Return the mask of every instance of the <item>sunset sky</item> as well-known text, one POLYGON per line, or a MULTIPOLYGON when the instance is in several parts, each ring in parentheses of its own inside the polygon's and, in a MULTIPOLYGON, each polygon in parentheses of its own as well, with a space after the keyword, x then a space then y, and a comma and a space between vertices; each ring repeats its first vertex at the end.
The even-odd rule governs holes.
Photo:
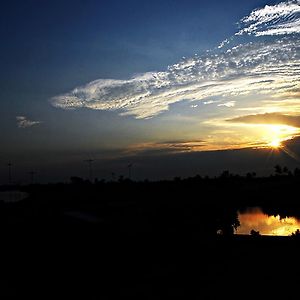
POLYGON ((84 0, 21 1, 11 0, 1 4, 0 87, 1 146, 0 155, 0 183, 5 183, 7 175, 7 162, 12 161, 15 180, 26 180, 29 170, 36 170, 46 180, 64 180, 73 175, 85 176, 87 167, 83 160, 94 159, 94 172, 97 177, 110 178, 112 172, 126 176, 126 166, 132 162, 136 178, 164 178, 210 174, 216 174, 226 167, 238 172, 269 170, 277 162, 297 167, 299 163, 297 151, 300 128, 300 0, 288 1, 234 0, 188 1, 170 0, 159 1, 115 0, 108 1, 84 0))

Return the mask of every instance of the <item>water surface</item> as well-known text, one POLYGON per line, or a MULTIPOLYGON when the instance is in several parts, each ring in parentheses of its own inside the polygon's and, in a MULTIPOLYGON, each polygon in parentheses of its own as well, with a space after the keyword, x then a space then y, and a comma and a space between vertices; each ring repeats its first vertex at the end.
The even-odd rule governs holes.
POLYGON ((17 190, 13 190, 11 191, 6 191, 0 192, 0 201, 9 202, 17 202, 26 199, 29 195, 28 193, 19 191, 17 190))
POLYGON ((300 229, 300 220, 294 217, 287 217, 283 218, 279 215, 273 216, 269 216, 263 212, 260 208, 252 208, 247 210, 244 212, 239 212, 239 219, 241 226, 239 226, 236 232, 238 234, 250 234, 251 230, 259 231, 261 235, 286 236, 288 236, 295 232, 298 229, 300 229))

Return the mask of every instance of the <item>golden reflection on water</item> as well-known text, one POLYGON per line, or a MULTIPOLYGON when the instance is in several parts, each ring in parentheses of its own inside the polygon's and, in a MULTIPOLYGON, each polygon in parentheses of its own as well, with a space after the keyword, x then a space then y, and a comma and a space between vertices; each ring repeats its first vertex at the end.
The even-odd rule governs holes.
POLYGON ((236 234, 250 234, 251 230, 259 231, 261 235, 288 236, 294 233, 298 229, 300 229, 300 220, 293 217, 282 218, 281 219, 279 215, 275 216, 269 216, 263 213, 260 208, 253 208, 242 213, 239 213, 239 220, 241 225, 237 228, 236 234))

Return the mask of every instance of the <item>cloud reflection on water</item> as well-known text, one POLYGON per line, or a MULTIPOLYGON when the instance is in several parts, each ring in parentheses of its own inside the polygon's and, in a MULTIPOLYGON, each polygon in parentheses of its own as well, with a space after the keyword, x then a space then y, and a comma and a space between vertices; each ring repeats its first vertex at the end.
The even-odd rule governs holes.
POLYGON ((297 218, 291 217, 281 218, 279 215, 275 216, 269 216, 262 212, 261 208, 251 208, 244 212, 239 212, 239 219, 241 224, 238 228, 236 232, 238 234, 250 234, 251 230, 259 231, 261 235, 286 236, 288 236, 295 232, 298 229, 300 229, 300 220, 296 219, 297 218))

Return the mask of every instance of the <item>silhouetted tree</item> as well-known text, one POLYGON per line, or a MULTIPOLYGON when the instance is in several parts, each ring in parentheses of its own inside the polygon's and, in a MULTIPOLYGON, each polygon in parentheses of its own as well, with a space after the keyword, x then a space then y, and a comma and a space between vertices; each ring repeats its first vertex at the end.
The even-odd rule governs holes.
POLYGON ((229 178, 230 176, 230 172, 227 170, 225 170, 221 173, 220 178, 225 179, 229 178))
POLYGON ((300 231, 298 228, 293 234, 292 232, 292 237, 296 238, 300 238, 300 231))
POLYGON ((256 177, 256 173, 254 172, 249 172, 246 174, 246 178, 248 179, 252 179, 256 177))
POLYGON ((274 170, 275 168, 275 174, 278 175, 282 175, 283 171, 281 166, 279 165, 275 165, 274 170))
POLYGON ((255 237, 260 236, 260 232, 259 231, 255 231, 253 228, 250 232, 250 235, 255 237))
POLYGON ((294 173, 295 178, 296 177, 300 177, 300 169, 299 168, 295 168, 294 173))
POLYGON ((239 222, 237 210, 233 208, 228 208, 230 209, 216 211, 217 218, 216 227, 217 225, 216 232, 225 236, 228 236, 233 235, 235 230, 240 226, 240 222, 239 222))
POLYGON ((73 176, 70 178, 71 184, 78 185, 85 183, 83 182, 85 181, 81 178, 76 176, 73 176))
POLYGON ((283 173, 288 175, 289 171, 289 170, 285 165, 282 171, 283 173))

